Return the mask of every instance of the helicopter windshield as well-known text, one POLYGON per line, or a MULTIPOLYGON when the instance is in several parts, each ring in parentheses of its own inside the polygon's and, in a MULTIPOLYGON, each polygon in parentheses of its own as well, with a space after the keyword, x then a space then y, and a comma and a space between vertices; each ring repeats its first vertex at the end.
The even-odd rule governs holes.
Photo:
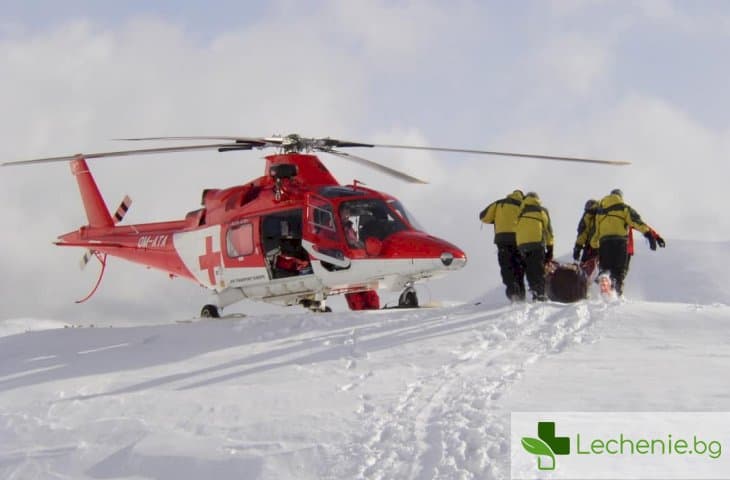
POLYGON ((421 225, 415 218, 411 212, 404 207, 400 201, 392 199, 393 200, 388 200, 388 204, 405 220, 416 230, 425 231, 421 225))
POLYGON ((384 240, 392 234, 409 228, 397 214, 391 210, 382 199, 368 199, 354 200, 343 202, 340 207, 340 216, 348 244, 354 248, 361 248, 368 237, 375 237, 380 240, 384 240))

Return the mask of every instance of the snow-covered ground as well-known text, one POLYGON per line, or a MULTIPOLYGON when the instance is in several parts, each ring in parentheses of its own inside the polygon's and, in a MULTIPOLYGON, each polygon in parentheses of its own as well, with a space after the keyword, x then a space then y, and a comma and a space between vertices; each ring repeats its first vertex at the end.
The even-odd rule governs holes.
POLYGON ((629 276, 626 303, 608 304, 596 299, 568 305, 542 304, 507 305, 498 289, 473 302, 442 308, 400 311, 312 313, 307 312, 179 323, 165 319, 153 325, 71 328, 51 319, 7 319, 0 321, 0 478, 7 479, 201 479, 348 479, 488 479, 510 478, 509 412, 536 410, 575 411, 730 411, 730 396, 724 380, 730 363, 730 297, 728 290, 728 243, 669 242, 666 250, 654 253, 639 248, 629 276))

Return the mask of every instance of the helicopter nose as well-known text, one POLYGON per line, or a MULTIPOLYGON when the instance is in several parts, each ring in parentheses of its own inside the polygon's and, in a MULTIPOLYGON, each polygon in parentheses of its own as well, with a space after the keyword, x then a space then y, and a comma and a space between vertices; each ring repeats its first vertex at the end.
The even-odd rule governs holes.
POLYGON ((442 264, 449 269, 459 269, 466 265, 466 257, 465 253, 456 247, 444 241, 439 239, 443 243, 447 243, 449 248, 442 252, 439 258, 442 264))
POLYGON ((424 250, 428 250, 432 257, 432 258, 440 260, 441 264, 449 270, 454 270, 462 268, 466 263, 466 255, 460 248, 442 239, 429 235, 427 235, 419 241, 429 246, 424 248, 424 250))
POLYGON ((439 238, 419 232, 400 232, 391 236, 383 245, 383 253, 385 257, 398 258, 412 258, 431 259, 436 262, 440 263, 441 269, 432 264, 435 268, 446 270, 456 270, 465 266, 466 262, 466 256, 464 252, 453 244, 439 238))

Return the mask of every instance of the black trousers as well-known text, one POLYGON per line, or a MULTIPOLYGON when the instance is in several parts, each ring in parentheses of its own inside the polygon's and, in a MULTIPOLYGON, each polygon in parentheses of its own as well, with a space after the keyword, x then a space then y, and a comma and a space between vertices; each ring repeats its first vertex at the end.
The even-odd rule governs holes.
POLYGON ((497 244, 498 252, 498 262, 503 283, 506 288, 505 292, 507 297, 512 300, 525 298, 525 286, 524 282, 525 274, 525 267, 523 259, 515 244, 497 244))
POLYGON ((599 265, 600 271, 608 271, 613 283, 614 288, 620 296, 623 290, 623 284, 626 274, 628 265, 627 254, 627 240, 624 238, 612 238, 601 241, 599 249, 599 265))
POLYGON ((527 280, 534 299, 539 299, 544 300, 545 296, 545 252, 543 248, 533 248, 535 249, 523 250, 522 253, 526 266, 525 268, 527 280))
POLYGON ((628 274, 631 261, 633 254, 628 254, 628 252, 627 251, 626 264, 624 275, 624 280, 628 274))
POLYGON ((583 263, 597 256, 598 252, 594 249, 588 245, 586 245, 583 249, 582 255, 580 260, 582 264, 583 263))

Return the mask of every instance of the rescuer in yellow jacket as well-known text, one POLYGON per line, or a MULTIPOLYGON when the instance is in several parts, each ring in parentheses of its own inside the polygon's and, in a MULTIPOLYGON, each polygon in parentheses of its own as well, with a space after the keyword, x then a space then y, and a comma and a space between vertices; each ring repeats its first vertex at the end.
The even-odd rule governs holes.
POLYGON ((656 249, 656 241, 651 232, 651 228, 645 224, 638 213, 630 206, 623 201, 623 195, 621 189, 615 189, 601 200, 595 216, 595 231, 590 243, 591 247, 599 251, 599 267, 601 272, 609 272, 615 290, 618 295, 622 295, 624 281, 627 268, 627 248, 629 228, 635 229, 641 232, 656 249))
POLYGON ((526 277, 533 297, 533 301, 543 301, 547 299, 545 293, 545 264, 553 259, 553 233, 549 213, 547 209, 541 205, 538 195, 530 191, 524 198, 518 219, 515 232, 517 246, 522 255, 525 262, 526 277))
MULTIPOLYGON (((595 218, 599 203, 596 199, 589 199, 585 204, 584 211, 577 228, 577 236, 573 252, 573 259, 576 261, 580 260, 584 264, 598 255, 598 251, 591 247, 590 243, 595 231, 595 218)), ((591 273, 594 267, 591 263, 590 269, 591 273)))
POLYGON ((494 225, 494 241, 498 250, 498 262, 503 283, 506 288, 505 294, 512 301, 525 300, 525 286, 524 282, 525 270, 524 262, 516 244, 515 229, 523 198, 523 193, 518 189, 505 197, 490 204, 478 214, 480 219, 483 223, 494 225))

